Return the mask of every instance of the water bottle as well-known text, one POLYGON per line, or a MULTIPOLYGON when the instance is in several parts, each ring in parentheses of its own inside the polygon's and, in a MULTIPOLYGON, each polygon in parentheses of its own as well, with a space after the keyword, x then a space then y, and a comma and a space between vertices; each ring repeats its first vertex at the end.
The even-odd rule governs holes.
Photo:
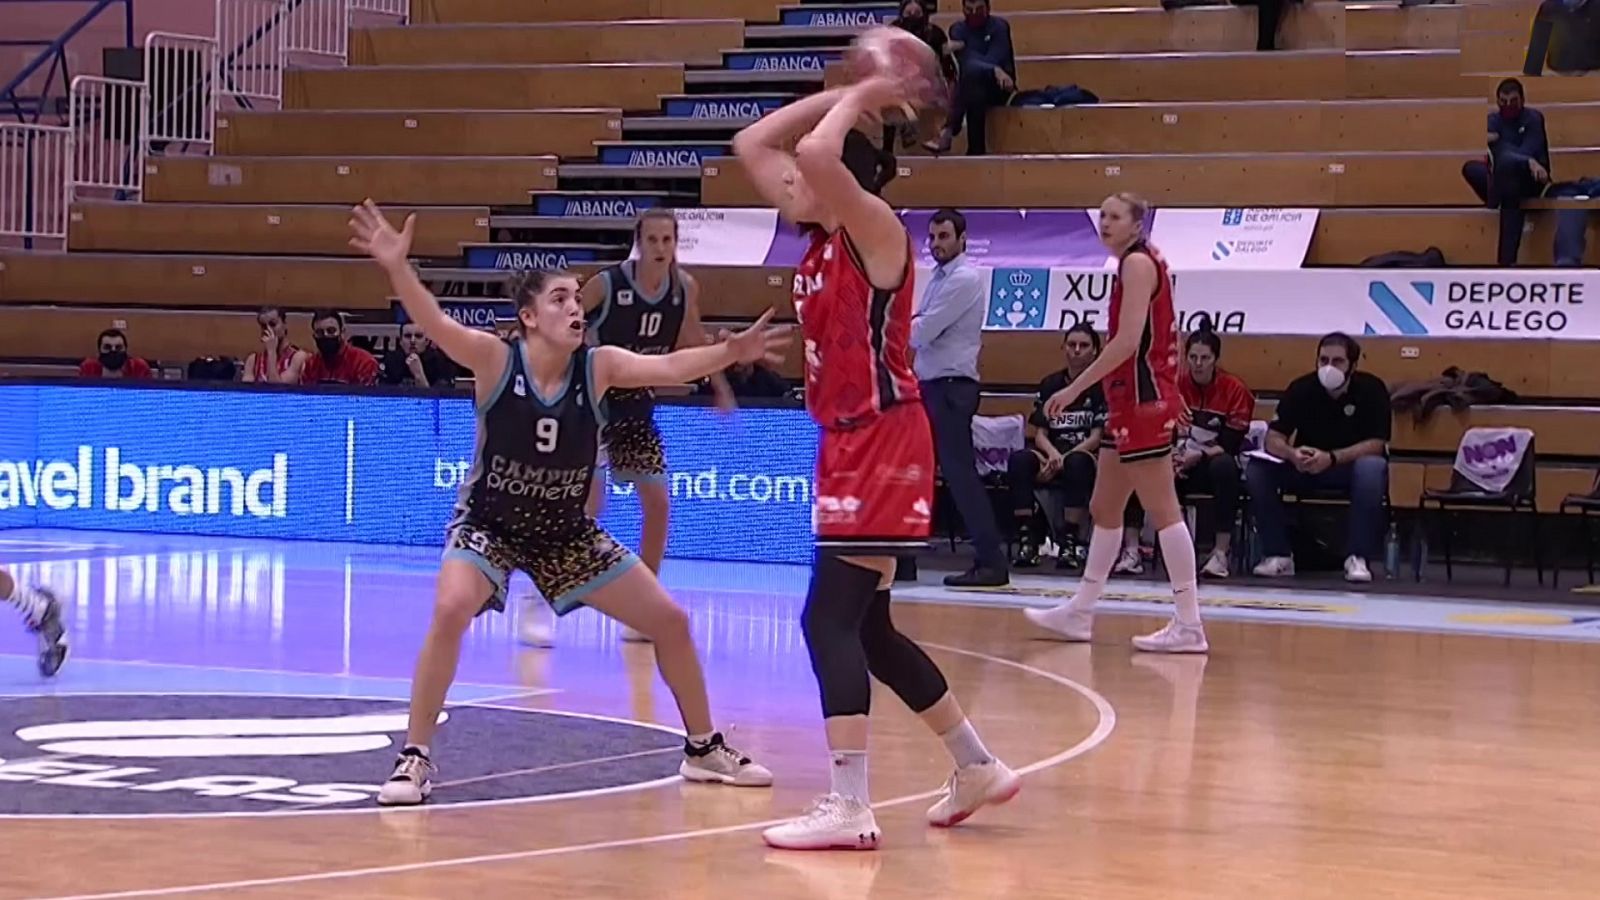
POLYGON ((1399 538, 1396 524, 1391 521, 1389 525, 1385 541, 1385 573, 1386 579, 1392 580, 1397 577, 1400 554, 1399 538))

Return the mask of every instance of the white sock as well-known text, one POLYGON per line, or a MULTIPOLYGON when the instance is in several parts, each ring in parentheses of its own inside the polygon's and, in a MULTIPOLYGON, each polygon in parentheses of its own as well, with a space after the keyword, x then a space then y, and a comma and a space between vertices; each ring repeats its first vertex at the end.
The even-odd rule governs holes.
POLYGON ((868 782, 867 755, 866 751, 832 751, 831 756, 831 764, 830 768, 832 793, 851 799, 857 800, 864 804, 869 803, 868 782))
POLYGON ((1083 578, 1067 606, 1074 611, 1083 612, 1092 611, 1099 598, 1115 562, 1121 550, 1122 532, 1120 527, 1106 528, 1095 526, 1092 530, 1087 553, 1083 578))
POLYGON ((421 744, 407 744, 404 749, 414 749, 421 753, 422 756, 431 760, 431 753, 429 745, 421 744))
POLYGON ((1157 532, 1157 536, 1165 564, 1170 576, 1175 606, 1175 617, 1179 623, 1186 625, 1198 625, 1201 621, 1198 604, 1195 548, 1186 524, 1181 520, 1157 532))
POLYGON ((0 598, 16 607, 31 626, 36 626, 42 618, 47 607, 47 601, 45 597, 36 591, 19 583, 14 582, 12 597, 0 598))
POLYGON ((989 752, 968 719, 964 718, 959 724, 940 736, 958 767, 983 764, 993 761, 993 757, 989 752))

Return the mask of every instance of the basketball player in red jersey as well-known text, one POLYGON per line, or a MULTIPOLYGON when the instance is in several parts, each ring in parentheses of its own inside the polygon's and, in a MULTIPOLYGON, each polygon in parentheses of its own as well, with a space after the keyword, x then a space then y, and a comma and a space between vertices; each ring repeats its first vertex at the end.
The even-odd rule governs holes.
POLYGON ((809 97, 768 115, 736 136, 734 150, 752 181, 785 218, 808 231, 812 242, 795 274, 794 297, 805 346, 807 407, 822 429, 813 512, 817 549, 802 624, 819 688, 831 760, 831 790, 799 818, 765 831, 766 843, 786 850, 875 849, 880 835, 868 800, 866 758, 871 675, 886 684, 943 739, 957 767, 927 818, 936 826, 953 826, 986 804, 1004 802, 1020 790, 1020 778, 986 750, 934 662, 892 624, 890 598, 895 553, 923 545, 929 533, 935 461, 931 434, 909 358, 909 325, 913 309, 913 256, 908 233, 878 192, 894 173, 893 157, 877 150, 854 126, 877 111, 906 105, 905 86, 882 77, 809 97))
POLYGON ((1110 336, 1099 357, 1076 379, 1046 402, 1045 413, 1052 416, 1069 407, 1089 387, 1103 380, 1109 411, 1107 431, 1115 445, 1099 449, 1097 477, 1090 504, 1094 526, 1082 581, 1068 603, 1048 611, 1026 610, 1027 618, 1065 640, 1089 641, 1095 607, 1120 548, 1120 523, 1131 492, 1135 493, 1155 526, 1176 602, 1174 619, 1157 632, 1133 638, 1134 647, 1149 652, 1204 653, 1209 649, 1197 607, 1195 550, 1177 496, 1171 456, 1177 422, 1186 412, 1178 387, 1178 329, 1167 262, 1143 237, 1149 204, 1132 194, 1120 193, 1108 198, 1101 207, 1100 229, 1103 242, 1120 260, 1110 306, 1110 336))

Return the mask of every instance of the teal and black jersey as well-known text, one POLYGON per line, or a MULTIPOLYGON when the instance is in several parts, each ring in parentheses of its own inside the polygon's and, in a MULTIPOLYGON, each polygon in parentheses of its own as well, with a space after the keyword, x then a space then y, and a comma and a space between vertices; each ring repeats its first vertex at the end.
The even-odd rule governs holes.
MULTIPOLYGON (((677 347, 687 308, 687 294, 683 272, 675 265, 669 269, 669 277, 654 296, 641 289, 636 282, 636 262, 627 261, 603 270, 596 275, 604 284, 604 300, 590 314, 587 324, 595 344, 618 347, 643 355, 660 355, 671 353, 677 347)), ((608 398, 616 407, 616 416, 628 415, 628 408, 642 407, 642 411, 649 412, 654 393, 647 389, 623 391, 612 390, 608 398)))
POLYGON ((519 339, 511 339, 508 369, 491 397, 479 407, 477 450, 471 471, 460 491, 455 520, 475 524, 521 539, 540 541, 578 532, 587 520, 585 508, 598 449, 599 433, 604 423, 603 401, 592 390, 592 350, 585 345, 572 354, 564 385, 553 396, 542 396, 527 367, 525 344, 519 339))

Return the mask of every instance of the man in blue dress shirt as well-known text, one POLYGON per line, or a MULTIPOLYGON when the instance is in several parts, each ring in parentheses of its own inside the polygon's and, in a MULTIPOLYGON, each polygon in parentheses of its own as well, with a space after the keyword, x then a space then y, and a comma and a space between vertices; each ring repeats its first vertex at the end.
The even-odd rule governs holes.
POLYGON ((947 577, 944 584, 955 587, 991 587, 1009 584, 1008 561, 1004 553, 992 505, 977 472, 971 425, 979 404, 978 358, 988 297, 980 272, 966 262, 966 221, 959 211, 941 208, 932 217, 929 228, 929 247, 938 265, 924 293, 923 303, 912 320, 910 343, 915 352, 914 366, 933 431, 939 464, 952 498, 977 551, 975 565, 967 572, 947 577))

